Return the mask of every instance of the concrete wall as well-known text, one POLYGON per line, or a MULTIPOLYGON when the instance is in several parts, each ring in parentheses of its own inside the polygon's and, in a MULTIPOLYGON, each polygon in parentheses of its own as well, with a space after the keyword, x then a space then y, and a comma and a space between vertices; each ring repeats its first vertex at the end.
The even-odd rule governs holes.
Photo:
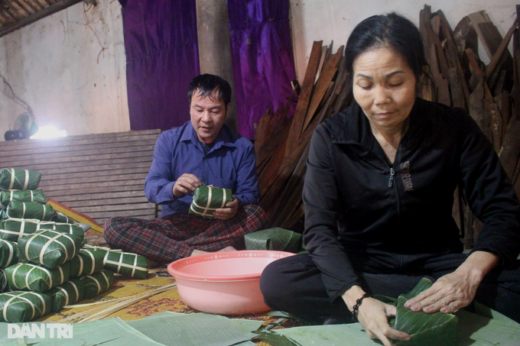
MULTIPOLYGON (((405 16, 419 26, 419 13, 426 2, 411 0, 291 0, 291 20, 297 76, 298 80, 302 82, 313 41, 324 40, 323 45, 329 45, 333 39, 335 49, 345 44, 352 29, 362 20, 372 15, 396 12, 405 16)), ((434 0, 426 3, 431 6, 432 13, 438 10, 442 10, 453 30, 461 19, 468 14, 482 10, 487 12, 491 20, 498 28, 503 37, 516 19, 516 7, 517 1, 509 0, 434 0)), ((483 50, 479 48, 479 55, 484 62, 490 62, 483 50)))
POLYGON ((0 140, 3 140, 3 135, 12 125, 16 117, 25 111, 23 106, 25 102, 33 111, 39 125, 54 125, 60 130, 65 129, 69 135, 129 131, 129 119, 126 86, 126 62, 122 28, 121 7, 118 1, 108 0, 100 0, 98 6, 90 8, 85 3, 80 3, 6 35, 0 38, 0 74, 10 86, 20 100, 14 101, 5 94, 10 92, 0 77, 0 140))

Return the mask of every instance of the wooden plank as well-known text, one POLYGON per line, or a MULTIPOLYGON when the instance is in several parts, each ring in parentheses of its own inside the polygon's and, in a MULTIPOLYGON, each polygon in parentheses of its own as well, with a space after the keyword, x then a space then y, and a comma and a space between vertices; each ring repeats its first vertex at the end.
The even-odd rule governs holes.
POLYGON ((107 200, 111 198, 119 199, 134 198, 141 198, 144 196, 144 192, 141 188, 141 190, 136 190, 117 192, 104 192, 87 194, 75 195, 63 195, 59 197, 58 201, 67 205, 70 203, 80 202, 83 203, 86 201, 107 200))
POLYGON ((151 160, 148 162, 132 162, 116 164, 108 165, 102 165, 80 166, 68 167, 67 165, 58 168, 54 167, 47 167, 43 168, 35 167, 23 167, 26 169, 40 171, 42 174, 42 176, 47 174, 74 173, 95 172, 95 174, 99 174, 102 172, 106 172, 111 170, 115 171, 132 169, 137 168, 143 168, 150 169, 151 160))
POLYGON ((258 153, 260 149, 267 141, 274 128, 276 120, 271 107, 266 110, 266 111, 262 117, 259 120, 256 131, 254 144, 255 152, 258 153))
POLYGON ((54 190, 44 191, 47 197, 55 199, 61 201, 61 196, 66 196, 80 194, 87 194, 100 193, 115 192, 138 191, 142 191, 144 185, 140 184, 141 185, 119 185, 103 187, 97 187, 91 188, 87 191, 82 188, 74 189, 58 190, 54 190))
POLYGON ((50 184, 46 183, 40 184, 39 188, 43 189, 46 194, 55 194, 60 193, 60 191, 73 189, 74 190, 79 190, 81 189, 86 192, 90 191, 91 188, 104 187, 129 186, 138 186, 142 189, 144 185, 144 179, 139 179, 135 180, 128 180, 116 181, 102 182, 84 183, 82 182, 76 183, 65 181, 61 184, 54 183, 50 184))
POLYGON ((344 46, 341 46, 334 55, 330 56, 330 57, 325 63, 324 69, 317 82, 312 97, 308 110, 306 115, 304 124, 302 128, 302 133, 306 130, 309 124, 314 117, 319 105, 321 104, 324 96, 338 70, 338 64, 343 54, 344 46))
POLYGON ((486 71, 486 78, 488 79, 488 83, 490 77, 495 71, 501 58, 504 54, 507 50, 508 55, 507 47, 514 33, 517 29, 518 23, 515 21, 511 27, 506 34, 504 38, 494 53, 489 64, 488 65, 486 71))
MULTIPOLYGON (((118 216, 129 217, 137 217, 141 218, 144 216, 148 215, 150 216, 155 215, 155 210, 150 210, 145 211, 141 210, 132 210, 120 211, 116 213, 112 211, 104 211, 88 213, 87 215, 92 218, 95 219, 106 219, 118 216)), ((79 212, 84 213, 80 208, 79 212)))
POLYGON ((145 196, 141 197, 121 198, 114 198, 94 200, 78 201, 71 201, 66 203, 66 206, 70 208, 87 207, 91 207, 98 206, 101 204, 105 205, 126 204, 132 204, 147 203, 148 201, 145 196))
POLYGON ((60 156, 58 157, 84 154, 89 155, 98 152, 108 153, 115 152, 125 152, 133 150, 138 150, 142 151, 141 148, 146 148, 146 150, 153 150, 156 142, 156 138, 151 138, 151 139, 139 141, 111 143, 110 145, 104 144, 95 144, 78 146, 65 144, 61 147, 52 146, 54 147, 38 146, 37 148, 23 149, 18 149, 16 150, 8 147, 0 148, 2 151, 2 156, 0 159, 4 159, 6 157, 12 157, 30 155, 36 156, 41 155, 60 156))
POLYGON ((305 122, 305 118, 308 110, 313 90, 317 72, 320 61, 321 53, 322 41, 314 41, 307 68, 298 102, 290 130, 289 129, 287 144, 285 150, 285 157, 289 156, 300 137, 305 122))
POLYGON ((470 49, 474 51, 478 51, 478 37, 476 32, 472 25, 469 17, 465 15, 459 23, 458 23, 453 32, 453 38, 458 50, 460 54, 464 53, 466 49, 470 49))
POLYGON ((490 126, 492 138, 492 143, 494 148, 497 153, 500 151, 502 140, 502 119, 499 111, 497 106, 492 99, 486 97, 484 100, 484 111, 488 114, 487 116, 490 120, 490 126))
POLYGON ((37 149, 41 147, 51 147, 74 146, 106 144, 134 142, 141 140, 150 140, 158 137, 159 133, 142 133, 139 131, 133 131, 131 132, 125 132, 110 134, 84 135, 72 136, 67 137, 43 140, 44 139, 30 139, 16 140, 0 142, 0 149, 4 149, 4 147, 8 147, 12 150, 23 149, 37 149))
POLYGON ((81 212, 87 214, 87 215, 100 212, 115 212, 131 210, 135 211, 140 210, 153 210, 155 213, 155 204, 151 203, 140 203, 138 204, 120 204, 114 205, 92 206, 82 206, 77 210, 81 209, 81 212))
POLYGON ((40 187, 66 183, 68 184, 106 182, 112 182, 134 180, 140 180, 144 182, 147 175, 147 172, 139 173, 121 174, 101 176, 90 174, 85 177, 78 177, 75 175, 70 174, 68 175, 58 175, 61 177, 53 176, 49 176, 47 175, 43 176, 40 182, 40 187))
MULTIPOLYGON (((103 171, 98 171, 94 174, 89 171, 76 172, 72 174, 74 178, 79 180, 83 179, 87 179, 93 178, 101 180, 109 180, 113 177, 123 177, 127 175, 144 176, 148 174, 150 165, 144 166, 140 167, 136 167, 129 172, 128 168, 114 170, 114 169, 103 171)), ((59 172, 55 174, 42 174, 42 181, 49 181, 67 179, 71 179, 71 173, 62 174, 59 172)))

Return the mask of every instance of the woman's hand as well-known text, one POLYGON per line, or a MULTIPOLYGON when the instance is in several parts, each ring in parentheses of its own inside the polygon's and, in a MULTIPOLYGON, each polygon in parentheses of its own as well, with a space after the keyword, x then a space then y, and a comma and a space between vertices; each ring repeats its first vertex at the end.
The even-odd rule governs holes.
POLYGON ((419 294, 405 303, 405 307, 409 308, 413 311, 418 311, 422 310, 427 313, 433 313, 439 311, 443 313, 451 313, 461 308, 468 306, 474 299, 477 289, 485 275, 498 264, 499 257, 489 252, 478 251, 471 254, 466 260, 455 272, 445 275, 440 278, 428 289, 419 294))
MULTIPOLYGON (((357 316, 358 320, 365 330, 371 339, 378 339, 386 346, 392 346, 392 342, 389 340, 410 340, 410 336, 406 333, 398 331, 390 327, 388 320, 389 317, 394 317, 396 313, 396 307, 382 302, 373 298, 365 298, 359 307, 357 316)), ((364 295, 364 291, 358 286, 354 286, 346 291, 342 296, 350 311, 356 303, 356 300, 364 295)))

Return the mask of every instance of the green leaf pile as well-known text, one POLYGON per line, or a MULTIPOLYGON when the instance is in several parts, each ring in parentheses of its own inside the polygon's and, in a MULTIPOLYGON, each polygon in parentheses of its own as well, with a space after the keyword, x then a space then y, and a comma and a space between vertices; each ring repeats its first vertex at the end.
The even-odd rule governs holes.
POLYGON ((397 301, 397 311, 395 321, 393 328, 407 333, 411 336, 411 341, 402 341, 395 343, 399 345, 444 346, 457 345, 457 329, 458 319, 455 315, 438 312, 429 314, 422 311, 414 312, 404 307, 405 302, 432 286, 432 282, 424 277, 416 286, 413 290, 406 294, 400 295, 397 301))
POLYGON ((298 233, 285 229, 276 227, 259 231, 245 235, 246 250, 271 250, 284 251, 296 253, 302 250, 302 235, 298 233))

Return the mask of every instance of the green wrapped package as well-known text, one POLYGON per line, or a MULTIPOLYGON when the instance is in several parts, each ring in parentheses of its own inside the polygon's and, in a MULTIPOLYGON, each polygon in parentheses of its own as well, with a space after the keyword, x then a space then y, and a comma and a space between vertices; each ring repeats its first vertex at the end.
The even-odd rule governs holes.
POLYGON ((33 292, 22 292, 17 291, 13 292, 0 293, 0 322, 17 323, 24 322, 28 322, 49 314, 51 311, 51 297, 45 294, 33 292))
POLYGON ((69 280, 70 263, 67 263, 54 269, 50 269, 29 263, 18 263, 5 269, 8 285, 11 290, 28 290, 38 292, 45 292, 64 283, 69 280))
POLYGON ((73 224, 75 221, 69 217, 64 214, 56 211, 51 220, 57 223, 62 223, 73 224))
POLYGON ((7 207, 10 201, 29 202, 34 202, 42 204, 47 204, 47 199, 45 195, 42 190, 24 190, 16 191, 12 190, 10 191, 0 191, 0 202, 3 206, 7 207))
POLYGON ((19 250, 17 244, 13 242, 5 240, 0 239, 0 268, 4 268, 16 263, 18 263, 19 257, 19 250))
POLYGON ((54 211, 53 207, 49 204, 42 204, 34 202, 25 202, 11 201, 8 206, 6 214, 10 218, 31 219, 35 219, 43 221, 49 221, 53 217, 54 211))
POLYGON ((108 270, 103 270, 99 273, 85 276, 80 279, 84 282, 85 292, 84 299, 90 299, 95 297, 100 294, 105 292, 112 286, 113 282, 113 277, 114 273, 108 270))
POLYGON ((71 266, 70 271, 69 277, 72 278, 80 277, 86 275, 91 275, 100 272, 103 268, 103 263, 105 255, 105 252, 99 251, 90 251, 86 249, 80 249, 78 255, 71 260, 70 265, 71 266))
POLYGON ((78 254, 83 239, 81 237, 52 230, 38 230, 36 233, 19 239, 18 244, 20 251, 20 257, 33 263, 42 265, 48 268, 53 269, 69 261, 78 254))
POLYGON ((6 274, 4 269, 0 269, 0 293, 5 291, 7 287, 7 283, 6 274))
POLYGON ((84 230, 80 226, 72 224, 66 223, 60 223, 49 221, 51 222, 44 221, 39 224, 38 228, 41 230, 42 229, 48 229, 57 231, 62 233, 73 234, 73 235, 81 237, 81 239, 83 239, 85 234, 84 230))
POLYGON ((37 190, 41 177, 41 173, 39 172, 20 169, 7 168, 0 170, 0 189, 7 190, 37 190))
POLYGON ((83 299, 85 294, 85 290, 84 281, 77 279, 73 279, 45 293, 51 297, 52 305, 51 311, 56 312, 60 311, 63 307, 69 305, 74 304, 83 299))
POLYGON ((13 218, 1 221, 0 223, 0 239, 2 239, 17 242, 21 237, 35 233, 37 231, 40 221, 32 219, 16 219, 13 218))
POLYGON ((191 214, 195 214, 206 217, 212 217, 215 210, 219 208, 225 208, 226 204, 233 200, 232 189, 218 188, 218 187, 202 185, 195 190, 193 200, 190 207, 189 212, 191 214))
POLYGON ((103 247, 94 247, 87 246, 83 250, 92 252, 94 255, 102 253, 104 258, 103 260, 104 268, 126 277, 141 279, 147 279, 149 265, 147 259, 143 256, 132 253, 124 252, 120 250, 113 250, 103 247))

